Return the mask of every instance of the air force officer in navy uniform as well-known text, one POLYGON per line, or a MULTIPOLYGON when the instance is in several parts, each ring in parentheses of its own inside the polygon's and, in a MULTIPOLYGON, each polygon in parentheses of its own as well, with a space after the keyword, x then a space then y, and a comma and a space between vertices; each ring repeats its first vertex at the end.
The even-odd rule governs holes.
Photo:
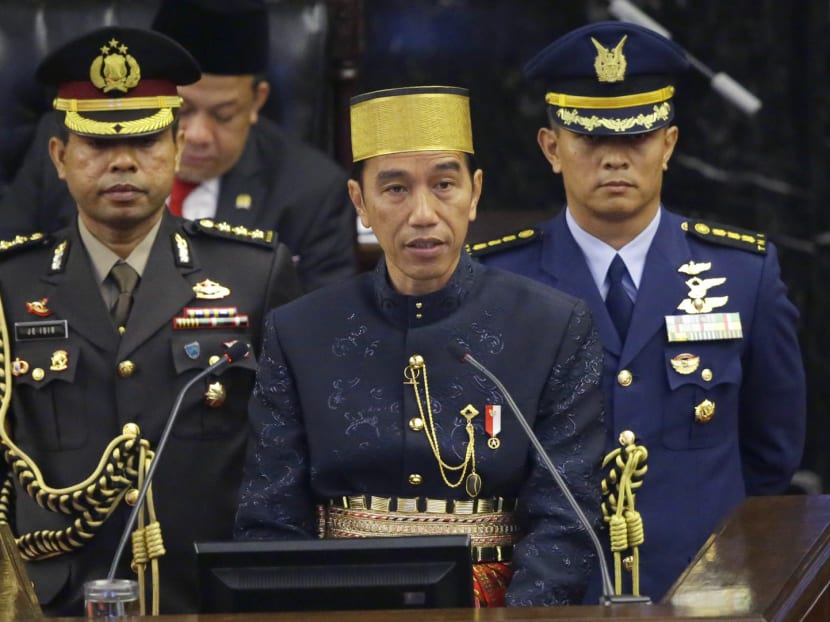
MULTIPOLYGON (((175 87, 199 79, 198 67, 185 49, 161 34, 127 28, 105 28, 76 39, 46 58, 38 70, 39 79, 59 88, 55 102, 64 136, 50 139, 49 154, 77 202, 77 216, 68 228, 49 235, 22 235, 0 244, 0 290, 10 337, 4 346, 12 377, 10 409, 6 398, 0 423, 7 464, 3 462, 0 520, 11 523, 43 609, 49 615, 82 615, 83 582, 106 577, 138 486, 137 471, 147 463, 132 457, 137 433, 155 450, 178 391, 241 339, 258 349, 264 312, 296 296, 301 289, 287 249, 270 232, 235 228, 211 221, 187 222, 167 214, 164 203, 171 187, 180 140, 175 137, 175 116, 180 100, 175 87), (116 452, 106 449, 113 439, 120 439, 116 452), (102 459, 108 468, 95 470, 102 459)), ((163 530, 164 552, 148 541, 149 568, 159 567, 162 612, 196 611, 197 603, 193 540, 230 538, 245 447, 246 404, 253 385, 256 362, 254 355, 220 376, 208 376, 188 392, 153 481, 155 515, 163 530)), ((134 579, 127 552, 115 577, 134 579)))
POLYGON ((629 430, 648 451, 647 469, 635 498, 643 520, 645 540, 640 547, 640 592, 656 600, 662 597, 723 518, 747 496, 784 493, 801 459, 805 426, 805 380, 796 333, 798 314, 786 295, 774 246, 761 234, 684 218, 663 208, 660 197, 662 178, 678 139, 678 128, 671 124, 674 111, 672 76, 686 68, 684 53, 675 44, 653 32, 631 24, 606 21, 570 32, 545 48, 526 67, 527 77, 546 81, 549 124, 538 131, 538 142, 554 173, 562 175, 568 207, 540 228, 472 246, 484 263, 526 275, 586 300, 592 311, 605 351, 604 391, 610 416, 609 450, 617 446, 617 435, 629 430))

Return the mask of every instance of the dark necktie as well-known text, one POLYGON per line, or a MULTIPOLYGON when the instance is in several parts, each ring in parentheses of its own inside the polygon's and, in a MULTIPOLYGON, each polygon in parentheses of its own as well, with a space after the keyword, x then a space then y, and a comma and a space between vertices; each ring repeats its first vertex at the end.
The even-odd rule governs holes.
POLYGON ((173 186, 171 191, 168 208, 172 215, 182 217, 183 202, 194 189, 201 184, 198 182, 191 182, 175 177, 173 186))
POLYGON ((121 327, 125 326, 132 302, 133 292, 139 279, 138 273, 127 263, 119 262, 114 265, 111 269, 110 274, 117 285, 119 290, 119 294, 111 313, 117 327, 121 327))
POLYGON ((625 341, 634 305, 632 300, 626 292, 623 285, 623 278, 628 273, 623 259, 616 254, 608 270, 609 289, 605 301, 609 314, 623 343, 625 341))

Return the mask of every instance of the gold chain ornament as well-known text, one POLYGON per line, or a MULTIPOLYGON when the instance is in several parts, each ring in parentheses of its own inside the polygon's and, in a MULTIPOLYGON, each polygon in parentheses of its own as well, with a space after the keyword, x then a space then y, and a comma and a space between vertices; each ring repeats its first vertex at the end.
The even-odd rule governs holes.
POLYGON ((458 488, 464 481, 466 493, 473 499, 481 492, 482 482, 481 477, 476 473, 475 445, 475 437, 472 419, 480 413, 469 403, 460 413, 466 420, 466 429, 468 437, 467 448, 463 462, 458 465, 451 465, 444 461, 441 455, 436 432, 430 396, 426 364, 422 356, 417 354, 410 357, 408 366, 404 370, 405 384, 412 385, 420 417, 425 423, 424 431, 433 453, 438 463, 440 474, 446 485, 451 488, 458 488), (423 373, 424 397, 426 404, 426 417, 424 413, 424 408, 419 389, 418 377, 423 373), (458 480, 454 483, 449 480, 448 471, 460 472, 458 480))

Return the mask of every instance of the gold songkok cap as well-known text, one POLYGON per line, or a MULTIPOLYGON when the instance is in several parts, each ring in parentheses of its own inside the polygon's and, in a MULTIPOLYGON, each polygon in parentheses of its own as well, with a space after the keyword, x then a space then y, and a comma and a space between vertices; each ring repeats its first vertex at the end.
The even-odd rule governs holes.
POLYGON ((361 161, 375 156, 412 151, 457 151, 474 154, 469 103, 469 91, 465 88, 441 86, 421 86, 374 91, 353 97, 351 101, 351 134, 353 162, 361 161))

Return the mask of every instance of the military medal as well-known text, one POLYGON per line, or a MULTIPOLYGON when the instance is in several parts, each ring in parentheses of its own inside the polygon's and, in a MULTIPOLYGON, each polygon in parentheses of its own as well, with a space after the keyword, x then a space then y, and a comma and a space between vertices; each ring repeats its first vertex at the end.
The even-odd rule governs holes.
POLYGON ((237 327, 249 327, 249 316, 245 314, 238 314, 237 307, 207 307, 203 308, 185 307, 181 316, 173 318, 173 326, 174 330, 208 328, 237 327))
POLYGON ((197 283, 192 288, 195 294, 196 298, 203 299, 209 299, 211 300, 224 298, 230 295, 230 289, 216 282, 206 279, 205 280, 197 283))
POLYGON ((218 381, 210 383, 205 393, 205 402, 209 407, 218 408, 224 404, 227 393, 224 386, 221 382, 218 381))
POLYGON ((28 362, 17 357, 16 357, 12 364, 12 374, 15 376, 19 376, 28 373, 30 366, 28 362))
POLYGON ((673 369, 678 373, 682 375, 688 375, 693 373, 698 369, 700 362, 700 357, 689 353, 682 353, 670 359, 670 363, 673 369))
POLYGON ((494 450, 499 448, 500 444, 500 441, 497 436, 501 430, 501 406, 489 404, 485 406, 485 429, 490 437, 488 440, 488 447, 494 450))
POLYGON ((57 350, 52 353, 51 358, 50 371, 64 371, 68 369, 68 352, 64 350, 57 350))
POLYGON ((732 313, 717 313, 686 315, 675 315, 665 316, 668 342, 680 342, 703 341, 730 339, 742 339, 742 325, 739 312, 732 313))
POLYGON ((695 406, 694 410, 695 416, 695 421, 700 424, 706 424, 710 422, 714 415, 715 411, 715 403, 705 398, 702 402, 695 406))
POLYGON ((53 314, 47 307, 48 298, 43 298, 37 301, 26 302, 26 308, 29 313, 40 317, 47 317, 53 314))
POLYGON ((188 329, 209 328, 238 327, 245 328, 249 327, 249 315, 237 315, 230 317, 207 317, 197 318, 179 317, 173 318, 173 328, 176 330, 188 329))

